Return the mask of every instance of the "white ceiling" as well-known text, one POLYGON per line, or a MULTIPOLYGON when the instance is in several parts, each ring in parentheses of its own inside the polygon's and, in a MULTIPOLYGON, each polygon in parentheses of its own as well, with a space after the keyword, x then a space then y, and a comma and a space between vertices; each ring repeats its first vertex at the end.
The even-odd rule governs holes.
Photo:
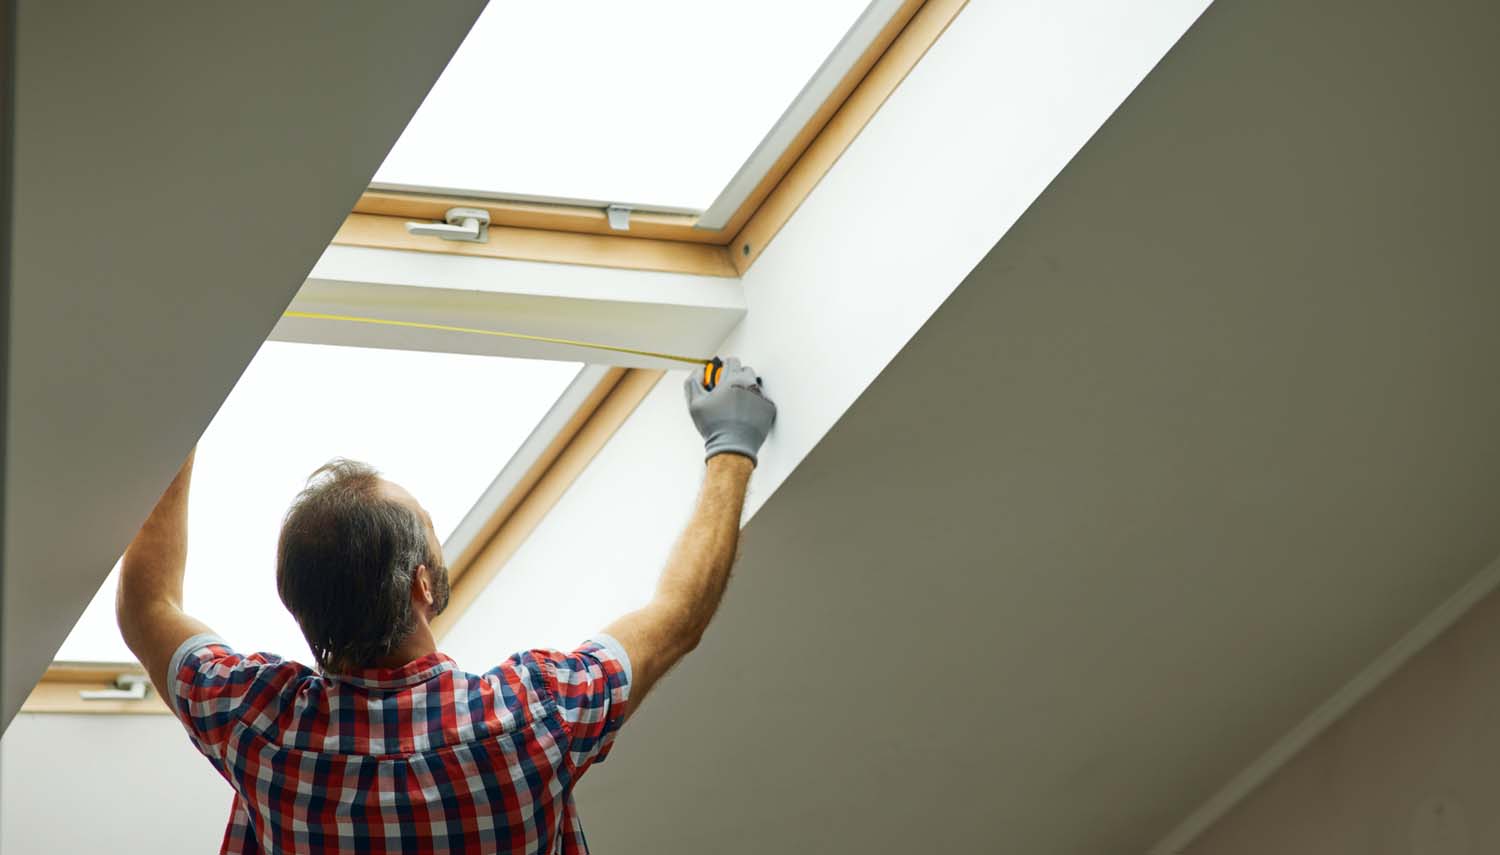
POLYGON ((14 221, 5 496, 3 684, 0 725, 8 721, 166 483, 307 273, 482 7, 481 0, 433 4, 394 2, 200 4, 52 3, 24 0, 18 4, 14 221))
POLYGON ((1495 287, 1500 121, 1492 106, 1500 59, 1491 46, 1498 13, 1479 0, 1429 6, 1280 0, 1214 5, 751 521, 723 613, 701 646, 624 730, 610 761, 586 778, 578 798, 594 845, 618 852, 1141 852, 1500 552, 1500 288, 1495 287))

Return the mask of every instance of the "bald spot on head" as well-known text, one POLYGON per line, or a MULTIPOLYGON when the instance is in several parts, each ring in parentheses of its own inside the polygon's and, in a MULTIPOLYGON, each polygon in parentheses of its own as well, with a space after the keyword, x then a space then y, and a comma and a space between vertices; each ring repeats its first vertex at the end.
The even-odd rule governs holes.
POLYGON ((411 509, 423 523, 431 555, 435 556, 440 566, 446 566, 440 542, 436 534, 432 519, 427 511, 413 495, 403 487, 387 479, 380 478, 378 491, 384 497, 397 502, 411 509))

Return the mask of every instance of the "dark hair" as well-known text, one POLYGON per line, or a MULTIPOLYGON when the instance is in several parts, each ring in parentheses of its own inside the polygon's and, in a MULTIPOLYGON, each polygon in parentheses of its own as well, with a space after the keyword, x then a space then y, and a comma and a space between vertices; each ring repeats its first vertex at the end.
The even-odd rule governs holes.
POLYGON ((412 508, 381 493, 379 472, 367 464, 339 458, 316 469, 285 515, 277 549, 277 583, 280 599, 297 620, 321 669, 333 673, 368 667, 387 656, 417 627, 410 596, 416 567, 425 564, 433 575, 436 613, 447 603, 446 573, 432 553, 422 521, 412 508))

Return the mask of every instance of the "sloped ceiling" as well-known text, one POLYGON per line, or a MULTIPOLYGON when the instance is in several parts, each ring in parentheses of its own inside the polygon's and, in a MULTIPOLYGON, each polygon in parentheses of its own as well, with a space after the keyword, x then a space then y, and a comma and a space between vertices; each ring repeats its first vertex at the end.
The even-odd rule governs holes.
POLYGON ((444 2, 65 3, 19 2, 14 219, 5 503, 2 724, 8 721, 296 289, 484 5, 482 0, 444 2))
POLYGON ((1207 12, 752 520, 722 615, 703 644, 629 723, 609 761, 584 780, 578 799, 594 845, 616 852, 905 852, 1140 853, 1500 552, 1500 288, 1497 281, 1500 116, 1494 108, 1496 10, 1476 0, 1441 5, 1221 1, 1207 12))

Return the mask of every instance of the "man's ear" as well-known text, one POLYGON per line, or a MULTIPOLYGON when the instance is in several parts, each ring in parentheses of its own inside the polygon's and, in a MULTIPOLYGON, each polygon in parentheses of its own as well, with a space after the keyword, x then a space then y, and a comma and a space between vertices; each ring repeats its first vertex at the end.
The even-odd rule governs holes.
POLYGON ((430 571, 425 564, 418 566, 413 574, 412 591, 412 599, 430 609, 434 602, 434 596, 430 571))

